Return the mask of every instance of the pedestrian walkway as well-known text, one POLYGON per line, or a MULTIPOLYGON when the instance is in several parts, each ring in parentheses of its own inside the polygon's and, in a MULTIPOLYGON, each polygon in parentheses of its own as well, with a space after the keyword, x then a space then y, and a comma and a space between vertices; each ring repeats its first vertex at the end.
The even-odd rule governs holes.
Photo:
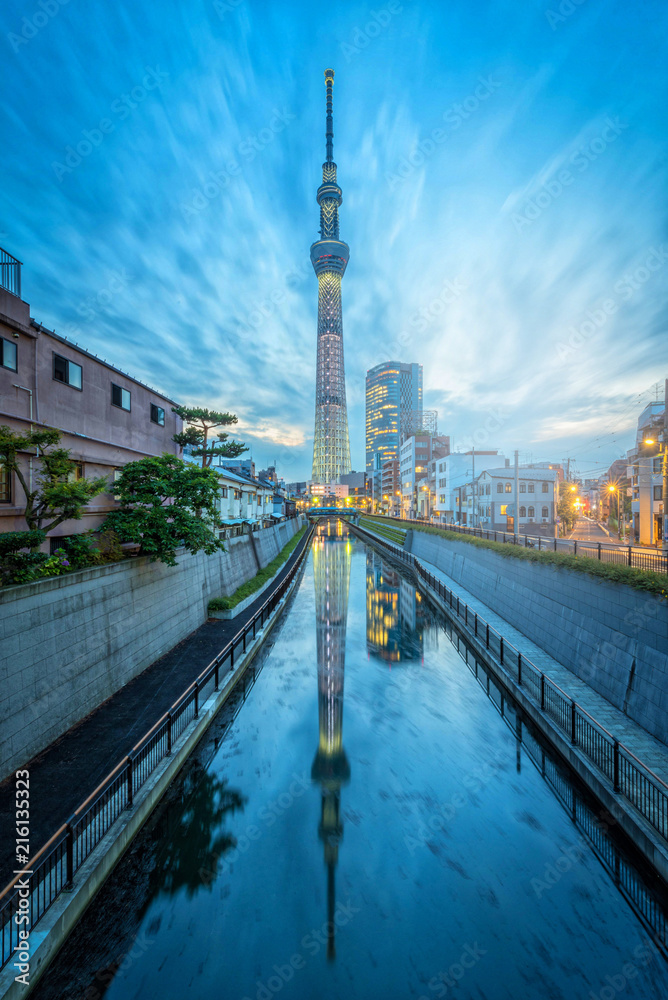
MULTIPOLYGON (((32 857, 60 827, 112 769, 167 710, 270 596, 270 591, 264 591, 247 609, 232 620, 208 620, 89 715, 23 766, 30 772, 30 851, 32 857)), ((11 776, 0 784, 0 890, 10 881, 15 865, 15 778, 11 776)), ((273 589, 280 584, 304 548, 309 536, 307 531, 274 580, 273 589)))
POLYGON ((668 785, 668 747, 650 734, 641 726, 629 718, 566 667, 562 665, 521 632, 430 562, 420 559, 421 565, 460 598, 460 602, 468 605, 470 611, 476 613, 518 650, 524 658, 529 660, 556 684, 602 726, 622 743, 663 781, 668 785))

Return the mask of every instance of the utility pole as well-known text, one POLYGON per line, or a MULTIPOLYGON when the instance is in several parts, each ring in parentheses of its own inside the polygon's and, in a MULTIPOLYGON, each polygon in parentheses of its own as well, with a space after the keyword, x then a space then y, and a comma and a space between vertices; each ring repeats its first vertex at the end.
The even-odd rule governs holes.
POLYGON ((472 451, 472 515, 473 527, 476 528, 476 499, 475 476, 475 449, 473 446, 472 451))
POLYGON ((519 544, 519 469, 518 450, 515 450, 514 455, 514 464, 515 476, 514 489, 515 495, 514 538, 515 544, 519 544))

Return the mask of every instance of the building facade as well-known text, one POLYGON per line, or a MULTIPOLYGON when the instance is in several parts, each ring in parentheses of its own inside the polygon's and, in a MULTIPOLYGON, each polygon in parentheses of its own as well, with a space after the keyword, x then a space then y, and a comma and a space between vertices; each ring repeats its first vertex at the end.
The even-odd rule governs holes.
MULTIPOLYGON (((124 465, 142 458, 167 453, 179 455, 182 449, 172 440, 174 435, 182 430, 182 421, 172 411, 174 401, 105 361, 36 322, 30 315, 30 305, 9 289, 18 285, 6 280, 6 269, 3 265, 4 287, 0 287, 0 422, 21 433, 34 429, 54 428, 62 432, 60 447, 67 449, 76 465, 75 478, 108 476, 110 484, 124 465)), ((25 530, 25 499, 19 483, 0 466, 0 531, 25 530)), ((59 538, 97 528, 117 503, 110 491, 96 497, 85 510, 81 520, 65 521, 50 532, 46 547, 56 548, 59 538)), ((38 455, 27 452, 22 457, 22 468, 27 482, 35 484, 39 469, 38 455)))
POLYGON ((663 454, 661 450, 661 442, 664 436, 664 401, 649 403, 638 418, 635 446, 627 452, 627 472, 631 490, 632 540, 645 545, 661 544, 663 529, 664 503, 663 496, 663 454))
POLYGON ((520 467, 518 471, 518 496, 515 490, 515 469, 509 465, 503 468, 490 469, 483 472, 466 488, 463 499, 463 523, 489 530, 517 531, 521 534, 555 537, 557 524, 558 471, 548 468, 538 468, 520 467), (518 528, 514 518, 518 518, 518 528))
POLYGON ((477 451, 470 450, 466 452, 455 452, 435 461, 434 488, 435 497, 433 511, 441 522, 468 523, 467 507, 463 502, 466 490, 480 472, 506 464, 507 460, 497 450, 477 451))
POLYGON ((427 433, 409 436, 400 446, 399 464, 402 516, 407 518, 430 517, 435 499, 430 493, 428 481, 428 468, 431 460, 447 457, 450 450, 450 439, 447 435, 433 436, 427 433))
POLYGON ((320 207, 320 239, 313 244, 310 251, 311 261, 318 279, 318 323, 314 446, 312 472, 313 481, 323 484, 338 482, 340 475, 351 471, 346 395, 342 318, 341 283, 349 258, 349 246, 340 240, 338 210, 342 202, 342 192, 337 183, 337 166, 333 159, 333 133, 332 96, 334 71, 328 68, 325 72, 326 92, 326 159, 322 169, 322 183, 317 192, 317 200, 320 207))
POLYGON ((423 370, 421 365, 389 361, 368 370, 366 377, 366 468, 368 475, 382 467, 383 462, 399 458, 399 450, 403 437, 407 436, 408 424, 422 431, 423 397, 423 370))

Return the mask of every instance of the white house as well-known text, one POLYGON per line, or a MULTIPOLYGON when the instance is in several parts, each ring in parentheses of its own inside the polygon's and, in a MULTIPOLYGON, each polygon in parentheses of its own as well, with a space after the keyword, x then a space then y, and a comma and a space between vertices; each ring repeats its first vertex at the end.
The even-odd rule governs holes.
POLYGON ((507 466, 503 468, 489 469, 480 474, 466 493, 466 523, 491 530, 515 531, 514 517, 519 516, 519 533, 554 537, 556 533, 556 509, 558 498, 558 470, 546 467, 538 468, 520 467, 518 471, 519 494, 515 496, 515 471, 513 467, 507 466))
POLYGON ((436 460, 435 465, 433 485, 435 500, 433 511, 440 521, 455 522, 471 523, 467 508, 463 501, 467 485, 472 483, 474 476, 489 468, 497 468, 508 461, 496 450, 483 451, 473 450, 465 452, 457 452, 436 460))

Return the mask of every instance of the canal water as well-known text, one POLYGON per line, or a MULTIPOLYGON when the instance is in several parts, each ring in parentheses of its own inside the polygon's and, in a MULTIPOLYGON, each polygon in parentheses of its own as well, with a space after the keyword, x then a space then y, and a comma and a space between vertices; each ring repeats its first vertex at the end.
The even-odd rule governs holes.
POLYGON ((206 1000, 351 1000, 455 997, 488 1000, 668 997, 665 898, 656 880, 642 871, 607 815, 572 780, 448 626, 421 598, 410 576, 350 534, 345 524, 321 526, 292 604, 256 664, 254 684, 225 709, 154 817, 100 893, 34 995, 39 999, 206 1000))

